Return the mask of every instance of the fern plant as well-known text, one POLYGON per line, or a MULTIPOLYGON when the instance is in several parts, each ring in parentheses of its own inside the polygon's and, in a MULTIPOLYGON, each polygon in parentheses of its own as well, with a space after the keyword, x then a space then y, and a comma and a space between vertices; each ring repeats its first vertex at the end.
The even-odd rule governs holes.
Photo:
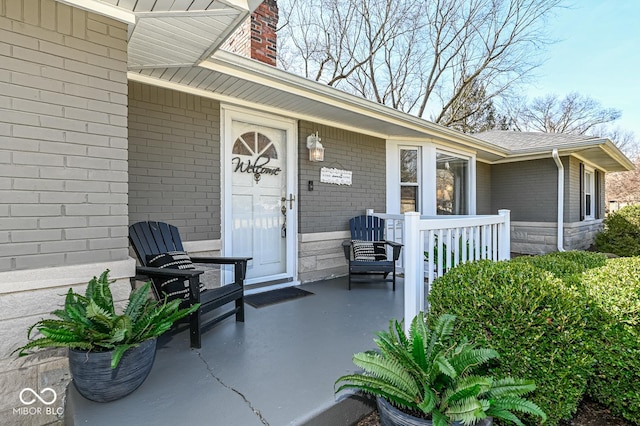
POLYGON ((403 411, 420 413, 425 419, 431 419, 434 426, 445 426, 457 421, 467 425, 471 425, 488 416, 505 420, 519 425, 524 425, 514 412, 526 413, 546 419, 545 413, 535 404, 521 397, 535 389, 533 381, 510 378, 497 379, 478 373, 478 367, 499 356, 495 350, 484 348, 477 348, 465 339, 458 343, 454 342, 452 336, 456 316, 444 314, 438 318, 431 331, 422 312, 412 321, 408 336, 404 333, 402 323, 391 320, 388 332, 379 332, 374 340, 379 350, 354 354, 353 361, 364 372, 341 376, 336 382, 338 392, 344 389, 357 389, 385 399, 403 411))
POLYGON ((161 335, 171 327, 173 323, 195 311, 199 305, 184 309, 179 309, 180 299, 160 303, 149 298, 150 282, 131 292, 126 307, 120 315, 116 313, 110 286, 115 280, 109 280, 108 276, 109 270, 105 270, 98 278, 94 277, 88 284, 84 296, 75 292, 70 288, 66 295, 64 309, 52 311, 52 315, 59 319, 43 319, 32 325, 27 332, 28 343, 13 352, 19 352, 19 356, 29 355, 28 350, 35 348, 66 347, 72 349, 91 351, 112 351, 111 367, 115 368, 126 351, 144 341, 161 335), (32 340, 35 328, 43 336, 32 340))

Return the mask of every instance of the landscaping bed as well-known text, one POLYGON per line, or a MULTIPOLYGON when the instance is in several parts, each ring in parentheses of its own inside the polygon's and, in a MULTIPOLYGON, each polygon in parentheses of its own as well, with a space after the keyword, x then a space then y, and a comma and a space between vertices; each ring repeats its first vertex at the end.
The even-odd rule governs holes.
MULTIPOLYGON (((607 408, 587 399, 581 402, 575 415, 571 420, 561 422, 559 426, 633 426, 633 424, 619 417, 614 416, 607 408)), ((380 422, 377 410, 374 411, 358 422, 356 426, 380 426, 380 422)))

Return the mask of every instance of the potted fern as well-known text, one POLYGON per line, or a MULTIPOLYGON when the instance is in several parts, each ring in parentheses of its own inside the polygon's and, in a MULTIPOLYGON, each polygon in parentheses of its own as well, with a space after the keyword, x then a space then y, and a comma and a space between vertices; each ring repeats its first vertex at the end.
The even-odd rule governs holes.
POLYGON ((69 347, 69 363, 73 382, 79 393, 88 399, 99 402, 111 401, 124 397, 139 387, 149 374, 155 358, 156 339, 171 327, 175 321, 184 317, 197 309, 198 305, 185 309, 179 309, 179 299, 161 303, 149 298, 150 283, 132 291, 126 306, 121 314, 116 313, 110 285, 114 280, 109 280, 107 269, 99 278, 95 277, 89 282, 84 296, 69 289, 66 295, 64 309, 52 311, 52 315, 59 319, 42 319, 30 327, 27 332, 28 343, 16 350, 20 356, 28 355, 30 349, 37 348, 69 347), (35 328, 42 337, 33 336, 35 328))
POLYGON ((356 389, 375 396, 382 425, 430 425, 437 426, 460 425, 493 425, 493 418, 499 418, 509 424, 523 425, 514 412, 525 413, 547 419, 545 414, 536 404, 521 397, 535 389, 533 381, 510 378, 496 379, 480 371, 478 367, 499 356, 495 350, 484 348, 478 348, 464 339, 457 343, 452 338, 455 316, 444 314, 437 319, 432 331, 421 312, 412 322, 408 336, 404 333, 402 323, 391 321, 389 332, 379 332, 375 341, 379 351, 356 353, 353 358, 354 364, 363 369, 362 373, 344 375, 336 381, 336 385, 342 383, 335 392, 345 389, 356 389))

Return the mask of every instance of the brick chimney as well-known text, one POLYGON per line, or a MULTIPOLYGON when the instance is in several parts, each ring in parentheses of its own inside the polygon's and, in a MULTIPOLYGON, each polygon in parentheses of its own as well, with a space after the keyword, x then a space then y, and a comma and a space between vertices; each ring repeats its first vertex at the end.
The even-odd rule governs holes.
POLYGON ((264 0, 245 22, 239 26, 236 30, 225 42, 221 48, 230 52, 239 54, 262 62, 276 67, 276 52, 277 46, 276 31, 278 19, 278 7, 275 0, 264 0))

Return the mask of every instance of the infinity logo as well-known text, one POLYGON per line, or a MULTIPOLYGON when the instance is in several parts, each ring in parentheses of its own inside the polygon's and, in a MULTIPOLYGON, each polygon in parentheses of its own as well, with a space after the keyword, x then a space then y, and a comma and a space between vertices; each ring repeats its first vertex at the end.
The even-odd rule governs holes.
POLYGON ((51 388, 43 388, 40 395, 30 388, 25 388, 20 392, 19 397, 21 402, 26 405, 30 405, 34 403, 38 400, 46 405, 50 405, 54 403, 57 399, 57 395, 55 391, 51 388), (53 395, 53 399, 51 401, 47 401, 40 396, 43 395, 48 392, 49 392, 53 395), (30 393, 33 395, 32 399, 27 400, 26 401, 24 397, 25 393, 30 393))

